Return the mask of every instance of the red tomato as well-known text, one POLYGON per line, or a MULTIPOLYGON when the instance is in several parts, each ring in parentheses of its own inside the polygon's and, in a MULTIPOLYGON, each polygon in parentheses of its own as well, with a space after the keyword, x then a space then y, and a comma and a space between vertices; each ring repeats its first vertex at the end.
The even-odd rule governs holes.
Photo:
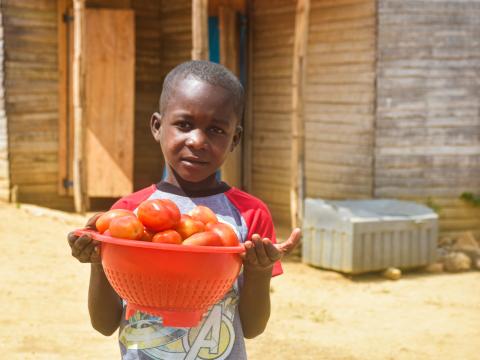
POLYGON ((135 216, 134 213, 128 210, 120 209, 114 209, 108 211, 103 214, 97 219, 95 224, 96 228, 99 233, 104 233, 109 227, 111 220, 118 217, 127 216, 135 216))
POLYGON ((191 236, 185 240, 183 242, 184 245, 188 245, 211 246, 221 246, 223 245, 222 240, 218 234, 212 231, 206 231, 202 232, 196 233, 191 236))
POLYGON ((189 212, 189 214, 193 219, 198 220, 206 224, 212 222, 217 224, 218 220, 214 212, 209 208, 205 206, 200 205, 198 206, 197 206, 189 212))
POLYGON ((111 220, 109 228, 109 231, 112 237, 127 239, 136 240, 140 240, 144 234, 144 227, 140 220, 133 216, 124 216, 122 217, 118 217, 111 220))
POLYGON ((182 239, 185 239, 196 233, 205 231, 205 226, 203 222, 196 220, 195 220, 190 216, 182 213, 180 221, 175 230, 181 235, 182 239))
POLYGON ((157 243, 180 244, 182 244, 182 238, 178 232, 174 230, 164 230, 166 231, 159 232, 154 235, 152 239, 152 242, 157 243))
POLYGON ((218 222, 220 223, 213 224, 209 223, 206 227, 208 231, 210 231, 214 232, 219 235, 222 241, 224 247, 225 246, 235 246, 239 245, 239 240, 234 230, 230 225, 223 223, 218 222))
POLYGON ((145 228, 144 231, 144 232, 140 240, 142 241, 146 241, 150 242, 155 234, 156 233, 150 230, 145 228))
POLYGON ((177 225, 180 220, 180 211, 173 201, 166 199, 154 199, 150 200, 147 200, 141 203, 138 208, 137 215, 140 221, 148 228, 157 232, 173 228, 177 225))

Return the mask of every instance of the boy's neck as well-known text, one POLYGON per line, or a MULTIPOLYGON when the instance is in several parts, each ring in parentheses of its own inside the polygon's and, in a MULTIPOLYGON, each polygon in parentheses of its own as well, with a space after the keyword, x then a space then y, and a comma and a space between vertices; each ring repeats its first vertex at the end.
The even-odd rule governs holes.
POLYGON ((183 179, 170 169, 168 172, 166 177, 164 181, 182 189, 187 193, 190 192, 196 192, 204 190, 209 190, 217 188, 221 183, 217 179, 215 174, 213 174, 207 178, 199 182, 190 182, 183 179))

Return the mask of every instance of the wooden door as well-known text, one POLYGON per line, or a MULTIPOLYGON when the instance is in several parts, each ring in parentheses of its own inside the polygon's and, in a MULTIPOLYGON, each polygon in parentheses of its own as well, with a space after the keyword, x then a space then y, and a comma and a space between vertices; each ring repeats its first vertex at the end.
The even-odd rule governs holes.
POLYGON ((134 80, 135 62, 134 14, 132 10, 102 9, 86 9, 85 55, 86 59, 85 71, 86 121, 87 194, 92 197, 117 197, 133 192, 134 110, 135 85, 134 80))
MULTIPOLYGON (((85 110, 86 126, 87 192, 90 197, 118 197, 133 191, 134 122, 135 66, 134 14, 132 10, 124 9, 112 9, 86 8, 85 60, 85 88, 86 106, 85 110)), ((73 22, 71 2, 62 0, 59 10, 59 64, 60 69, 59 106, 59 194, 72 196, 73 174, 73 153, 74 133, 72 80, 73 50, 73 22)))

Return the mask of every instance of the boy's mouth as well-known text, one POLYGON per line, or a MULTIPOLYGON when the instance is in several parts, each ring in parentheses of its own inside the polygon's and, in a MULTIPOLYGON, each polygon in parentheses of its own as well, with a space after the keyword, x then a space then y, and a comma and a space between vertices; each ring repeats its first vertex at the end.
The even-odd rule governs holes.
POLYGON ((183 157, 185 158, 181 158, 181 161, 188 164, 197 165, 206 165, 209 163, 206 161, 204 161, 199 158, 193 157, 183 157))

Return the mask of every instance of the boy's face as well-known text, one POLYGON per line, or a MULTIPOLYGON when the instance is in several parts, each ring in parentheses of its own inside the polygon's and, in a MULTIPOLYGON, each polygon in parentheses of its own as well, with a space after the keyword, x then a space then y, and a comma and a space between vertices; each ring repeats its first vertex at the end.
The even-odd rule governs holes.
POLYGON ((152 134, 161 147, 167 166, 185 181, 197 183, 202 181, 213 175, 220 168, 227 156, 239 142, 241 134, 241 130, 230 93, 221 87, 190 77, 177 82, 172 94, 161 115, 157 113, 152 116, 151 124, 152 134))

